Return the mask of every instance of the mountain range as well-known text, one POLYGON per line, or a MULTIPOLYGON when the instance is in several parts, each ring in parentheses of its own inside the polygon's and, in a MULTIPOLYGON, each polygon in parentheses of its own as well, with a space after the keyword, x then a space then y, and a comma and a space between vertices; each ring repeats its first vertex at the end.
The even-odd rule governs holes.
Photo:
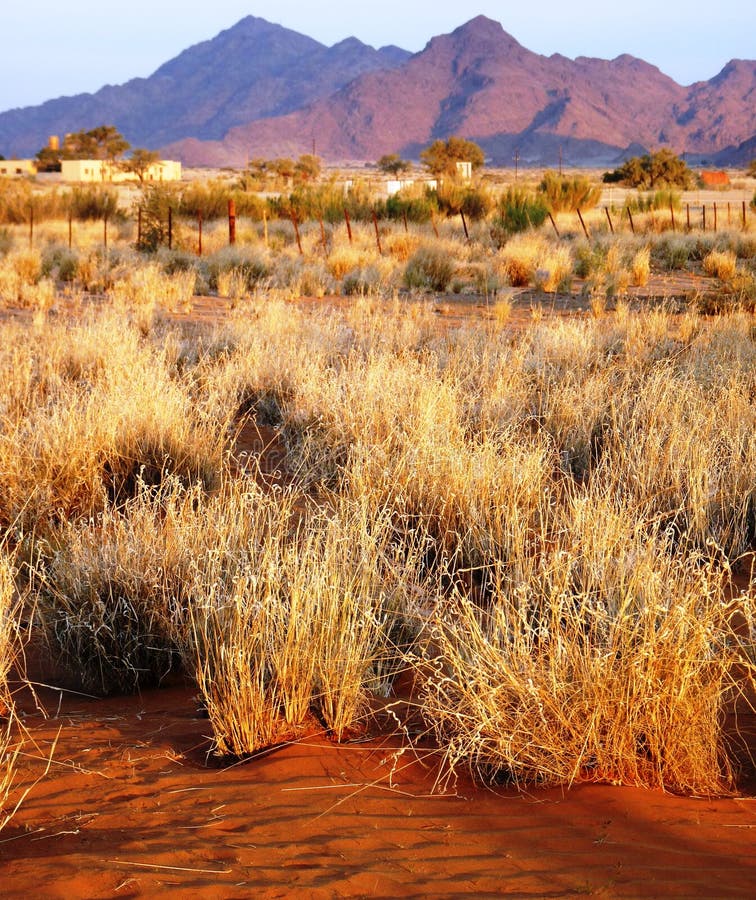
POLYGON ((743 163, 756 152, 756 60, 732 60, 712 79, 683 87, 650 64, 627 54, 612 60, 539 55, 523 47, 496 22, 480 15, 450 33, 432 38, 421 52, 412 54, 393 46, 375 50, 352 37, 331 47, 251 15, 209 41, 190 47, 150 76, 87 94, 51 100, 41 105, 0 113, 0 151, 8 155, 32 154, 46 143, 48 136, 113 123, 134 146, 159 147, 164 154, 190 165, 238 166, 255 156, 292 156, 314 151, 328 161, 370 161, 392 151, 413 159, 432 140, 458 134, 480 143, 492 163, 510 166, 515 155, 524 164, 555 165, 560 154, 567 165, 610 165, 634 153, 668 147, 692 160, 722 165, 743 163))

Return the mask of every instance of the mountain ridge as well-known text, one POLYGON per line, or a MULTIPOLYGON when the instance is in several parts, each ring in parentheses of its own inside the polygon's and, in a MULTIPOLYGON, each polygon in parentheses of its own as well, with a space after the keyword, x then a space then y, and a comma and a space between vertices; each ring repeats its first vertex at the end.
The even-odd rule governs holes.
MULTIPOLYGON (((106 87, 89 98, 87 126, 112 121, 132 143, 156 147, 190 165, 243 166, 250 156, 293 156, 315 150, 328 161, 375 160, 384 153, 397 152, 414 159, 430 141, 456 133, 478 142, 494 163, 510 166, 515 155, 524 163, 554 165, 561 156, 570 165, 606 165, 619 161, 631 148, 658 149, 662 147, 719 165, 744 161, 756 136, 756 61, 732 59, 713 78, 683 87, 650 63, 626 53, 609 60, 586 56, 540 55, 524 47, 497 22, 481 14, 446 34, 434 36, 414 55, 390 45, 377 50, 349 37, 331 47, 251 15, 208 41, 187 48, 146 79, 136 79, 119 87, 106 87), (147 132, 126 102, 136 95, 158 122, 147 132)), ((27 146, 42 135, 80 129, 82 124, 61 127, 77 98, 66 98, 36 107, 0 114, 0 149, 26 128, 27 146), (59 118, 43 116, 45 108, 59 118)))

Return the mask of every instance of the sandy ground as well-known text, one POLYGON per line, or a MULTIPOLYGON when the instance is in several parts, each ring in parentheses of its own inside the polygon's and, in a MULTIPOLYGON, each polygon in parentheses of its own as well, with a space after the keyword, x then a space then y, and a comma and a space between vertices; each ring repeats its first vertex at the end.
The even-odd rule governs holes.
POLYGON ((593 785, 519 793, 511 788, 484 789, 463 778, 438 789, 438 760, 430 747, 411 750, 395 735, 340 746, 317 734, 232 767, 219 768, 207 754, 209 727, 190 688, 178 683, 134 697, 98 700, 41 688, 18 697, 36 743, 21 760, 21 775, 25 781, 41 774, 54 744, 52 766, 0 837, 1 894, 8 897, 81 898, 174 896, 189 897, 495 896, 530 897, 750 897, 756 890, 756 782, 743 782, 740 796, 724 799, 685 798, 634 788, 593 785))
MULTIPOLYGON (((747 767, 737 796, 721 799, 681 797, 634 788, 595 784, 520 793, 510 787, 484 788, 461 776, 453 783, 440 782, 438 755, 430 744, 409 748, 399 735, 380 734, 378 719, 362 740, 337 746, 319 732, 231 767, 220 767, 210 754, 209 726, 192 687, 179 680, 132 698, 94 699, 48 687, 18 688, 17 702, 32 739, 20 760, 19 784, 39 780, 0 839, 0 896, 46 898, 173 897, 415 897, 504 896, 534 898, 579 896, 744 898, 756 895, 756 779, 747 767)), ((248 423, 239 432, 236 449, 240 465, 262 450, 262 476, 275 480, 281 450, 274 431, 248 423)), ((437 314, 451 324, 489 314, 486 304, 450 299, 437 302, 437 314)), ((191 320, 212 322, 226 313, 224 303, 205 299, 198 302, 191 320)), ((748 753, 756 757, 756 719, 751 715, 738 720, 748 753)), ((30 677, 48 683, 54 680, 42 660, 30 663, 30 677)), ((519 314, 525 319, 531 301, 523 295, 519 314)))

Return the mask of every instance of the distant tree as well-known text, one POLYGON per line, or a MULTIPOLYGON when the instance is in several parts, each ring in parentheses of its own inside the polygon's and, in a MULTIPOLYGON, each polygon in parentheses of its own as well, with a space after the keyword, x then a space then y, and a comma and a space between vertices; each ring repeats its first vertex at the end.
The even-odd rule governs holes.
POLYGON ((61 169, 61 151, 58 149, 54 149, 48 146, 44 146, 36 155, 38 172, 59 172, 61 169))
POLYGON ((438 176, 442 175, 455 176, 457 172, 456 163, 467 161, 471 163, 474 171, 484 165, 485 157, 483 151, 476 143, 457 136, 453 136, 446 140, 436 140, 420 153, 420 158, 423 163, 433 174, 438 176))
POLYGON ((294 165, 294 175, 297 180, 303 182, 315 181, 319 177, 321 170, 321 162, 320 158, 312 154, 302 154, 294 165))
POLYGON ((102 125, 88 131, 84 130, 66 135, 63 144, 61 155, 63 159, 97 159, 113 161, 122 156, 130 147, 129 143, 113 125, 102 125))
POLYGON ((140 184, 144 184, 145 176, 152 165, 159 161, 160 155, 157 151, 153 151, 142 148, 136 148, 132 152, 130 157, 120 163, 121 168, 126 172, 130 172, 137 176, 140 184))
POLYGON ((290 158, 277 158, 269 161, 269 171, 277 177, 285 179, 293 179, 296 169, 296 163, 290 158))
POLYGON ((661 187, 678 187, 682 189, 688 189, 693 186, 695 179, 692 172, 684 161, 670 150, 665 148, 656 152, 627 160, 622 166, 612 172, 605 173, 603 179, 605 183, 620 182, 628 186, 643 189, 653 189, 661 187))
POLYGON ((396 176, 408 170, 411 166, 410 162, 401 158, 398 154, 393 153, 384 155, 378 160, 376 165, 382 172, 396 176))

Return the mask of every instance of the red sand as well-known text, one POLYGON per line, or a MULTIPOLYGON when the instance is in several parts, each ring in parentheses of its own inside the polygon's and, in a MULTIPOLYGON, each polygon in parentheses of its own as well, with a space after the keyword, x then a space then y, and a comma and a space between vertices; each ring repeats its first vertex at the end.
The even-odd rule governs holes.
POLYGON ((393 737, 339 746, 318 735, 227 769, 207 764, 209 725, 186 686, 175 686, 146 692, 140 697, 93 700, 46 689, 38 691, 47 716, 36 710, 28 690, 18 697, 38 749, 22 759, 21 774, 26 781, 42 773, 51 745, 57 740, 50 773, 38 783, 0 839, 3 896, 86 898, 170 895, 198 897, 480 896, 557 897, 587 894, 608 897, 748 897, 756 891, 756 784, 733 799, 692 799, 632 788, 590 785, 519 793, 510 788, 484 789, 461 777, 447 795, 431 795, 438 771, 430 749, 424 760, 393 737))

